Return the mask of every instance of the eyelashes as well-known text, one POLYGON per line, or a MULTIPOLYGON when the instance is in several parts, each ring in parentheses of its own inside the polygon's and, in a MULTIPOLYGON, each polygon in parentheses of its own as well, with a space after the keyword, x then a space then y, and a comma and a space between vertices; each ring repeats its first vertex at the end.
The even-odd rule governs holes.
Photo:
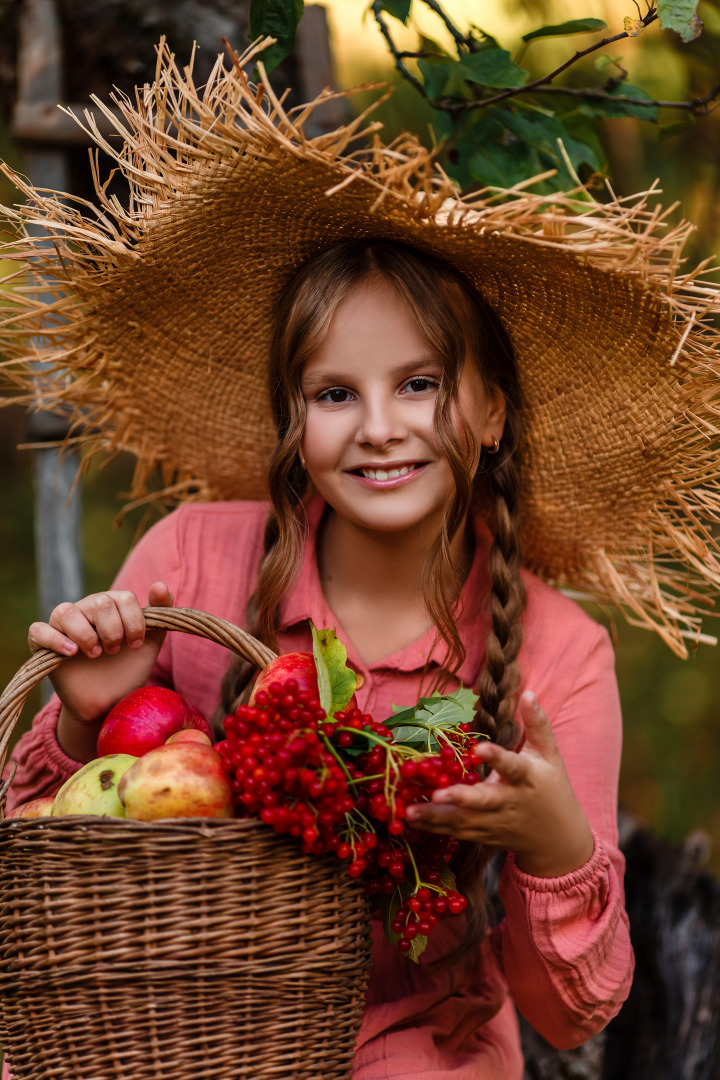
MULTIPOLYGON (((427 376, 413 376, 404 383, 401 389, 401 393, 411 396, 423 394, 437 390, 440 384, 438 379, 427 376)), ((330 387, 319 392, 313 399, 317 402, 331 404, 344 404, 355 396, 354 392, 342 386, 330 387)))

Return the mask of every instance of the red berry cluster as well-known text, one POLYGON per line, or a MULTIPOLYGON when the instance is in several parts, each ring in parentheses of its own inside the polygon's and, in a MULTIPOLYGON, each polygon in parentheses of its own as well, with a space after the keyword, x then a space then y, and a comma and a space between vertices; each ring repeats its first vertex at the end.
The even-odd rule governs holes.
POLYGON ((419 935, 428 937, 440 919, 451 914, 459 914, 467 908, 467 899, 455 890, 449 889, 442 893, 433 896, 427 887, 422 887, 403 901, 391 924, 391 929, 400 939, 397 943, 398 949, 404 953, 410 952, 413 940, 419 935))
POLYGON ((225 739, 216 745, 230 778, 238 815, 256 816, 279 832, 299 838, 306 853, 335 852, 340 859, 348 861, 347 874, 364 878, 369 894, 389 897, 396 892, 405 899, 392 924, 401 951, 407 952, 417 934, 428 936, 441 917, 464 910, 466 900, 447 885, 447 866, 459 844, 453 838, 411 828, 405 820, 408 805, 429 799, 434 789, 457 783, 477 783, 477 745, 466 724, 434 735, 441 748, 438 754, 423 753, 409 745, 394 742, 389 728, 356 709, 342 711, 329 718, 316 697, 292 681, 257 692, 253 706, 242 706, 224 720, 225 739))

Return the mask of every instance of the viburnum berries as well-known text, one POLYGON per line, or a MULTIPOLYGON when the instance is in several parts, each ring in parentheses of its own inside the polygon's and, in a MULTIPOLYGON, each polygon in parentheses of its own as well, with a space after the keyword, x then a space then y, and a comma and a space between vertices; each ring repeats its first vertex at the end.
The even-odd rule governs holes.
MULTIPOLYGON (((407 806, 430 799, 434 790, 454 784, 478 783, 478 741, 467 722, 458 722, 476 698, 469 689, 425 698, 413 709, 402 710, 383 723, 356 708, 342 707, 330 715, 317 694, 293 680, 266 683, 254 696, 253 705, 243 705, 224 720, 225 738, 215 746, 230 778, 237 815, 258 817, 278 833, 296 837, 307 854, 333 853, 346 863, 348 876, 363 879, 368 892, 384 912, 386 933, 401 951, 417 960, 439 919, 463 912, 468 902, 456 889, 449 863, 460 845, 454 838, 412 828, 405 819, 407 806)), ((347 682, 346 654, 341 645, 347 703, 355 687, 347 682)))

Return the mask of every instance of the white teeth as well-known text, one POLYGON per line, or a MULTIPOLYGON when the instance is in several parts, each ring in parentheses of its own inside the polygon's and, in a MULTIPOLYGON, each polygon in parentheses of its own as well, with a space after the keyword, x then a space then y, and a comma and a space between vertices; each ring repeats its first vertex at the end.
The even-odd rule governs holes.
POLYGON ((394 479, 405 475, 415 467, 413 466, 399 468, 387 471, 382 469, 362 469, 363 475, 367 478, 382 481, 390 479, 394 479))

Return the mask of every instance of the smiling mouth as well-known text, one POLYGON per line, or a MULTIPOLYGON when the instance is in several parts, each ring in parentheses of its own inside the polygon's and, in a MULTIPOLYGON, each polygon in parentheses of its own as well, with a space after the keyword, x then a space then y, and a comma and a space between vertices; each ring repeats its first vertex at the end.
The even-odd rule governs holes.
POLYGON ((379 469, 362 468, 351 470, 355 475, 362 476, 368 479, 382 481, 395 479, 406 475, 411 472, 423 467, 425 463, 419 462, 414 464, 390 469, 389 470, 379 469))

